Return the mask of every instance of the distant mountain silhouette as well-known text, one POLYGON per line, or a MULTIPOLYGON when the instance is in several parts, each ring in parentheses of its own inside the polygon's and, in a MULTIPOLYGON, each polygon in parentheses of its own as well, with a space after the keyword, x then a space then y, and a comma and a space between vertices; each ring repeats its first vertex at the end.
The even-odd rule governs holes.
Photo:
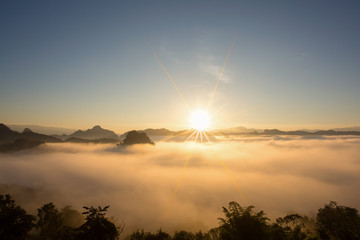
POLYGON ((163 128, 159 129, 155 129, 150 128, 143 130, 147 135, 152 136, 167 136, 176 134, 176 132, 163 128))
POLYGON ((76 129, 59 127, 50 127, 38 125, 18 125, 8 124, 7 126, 16 131, 21 132, 24 130, 22 129, 28 128, 35 132, 48 135, 55 135, 70 134, 77 130, 76 129))
POLYGON ((38 146, 46 142, 44 142, 44 141, 28 139, 24 139, 22 138, 16 140, 12 143, 7 143, 0 145, 0 152, 4 153, 9 152, 13 152, 22 150, 26 149, 30 149, 38 146))
POLYGON ((67 139, 66 138, 65 142, 78 143, 118 143, 119 141, 120 140, 106 138, 98 139, 85 139, 72 137, 67 139))
POLYGON ((148 136, 145 132, 133 130, 134 131, 129 131, 126 136, 122 143, 118 145, 125 145, 142 144, 155 144, 148 136))
POLYGON ((12 142, 18 138, 20 138, 20 133, 17 132, 12 130, 8 127, 5 125, 1 123, 0 126, 0 144, 3 143, 7 143, 12 142))
MULTIPOLYGON (((172 131, 165 128, 154 129, 152 128, 148 128, 144 130, 135 130, 141 132, 145 132, 148 136, 153 137, 159 137, 164 136, 162 137, 169 136, 174 136, 182 134, 186 132, 188 130, 172 131)), ((126 132, 119 137, 122 139, 124 139, 126 136, 130 131, 129 131, 127 132, 126 132)))
POLYGON ((60 139, 50 136, 42 134, 32 132, 32 131, 26 127, 22 133, 17 132, 12 130, 4 124, 0 124, 0 144, 5 143, 10 143, 18 139, 27 139, 40 141, 47 142, 62 142, 60 139))
POLYGON ((104 129, 97 125, 98 126, 94 126, 92 129, 84 130, 86 131, 79 130, 68 136, 70 138, 78 138, 90 140, 97 139, 113 139, 117 140, 120 138, 113 131, 104 129))
POLYGON ((351 127, 337 128, 331 130, 340 131, 360 131, 360 126, 354 126, 356 127, 351 127))
POLYGON ((283 131, 276 129, 265 129, 263 134, 266 135, 289 135, 304 136, 311 135, 328 136, 347 135, 360 135, 360 132, 356 131, 345 131, 325 130, 321 130, 313 132, 301 131, 302 130, 294 131, 283 131))
POLYGON ((264 131, 261 129, 257 129, 251 128, 251 129, 240 126, 239 127, 229 128, 224 129, 220 129, 212 130, 211 133, 215 135, 236 135, 240 134, 255 133, 253 132, 260 133, 264 131))

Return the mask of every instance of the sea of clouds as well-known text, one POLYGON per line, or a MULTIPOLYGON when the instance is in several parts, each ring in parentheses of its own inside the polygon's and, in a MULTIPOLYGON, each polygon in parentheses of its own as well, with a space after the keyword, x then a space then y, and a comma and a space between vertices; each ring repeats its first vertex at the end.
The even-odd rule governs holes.
POLYGON ((124 148, 118 148, 114 145, 100 144, 46 144, 35 149, 0 155, 0 194, 10 193, 18 203, 32 213, 43 204, 53 201, 58 208, 68 205, 81 212, 83 206, 101 206, 110 205, 109 216, 113 216, 119 223, 125 220, 127 232, 143 228, 148 231, 154 231, 160 228, 169 231, 183 229, 192 231, 205 230, 218 225, 218 217, 222 217, 222 206, 226 206, 231 201, 236 201, 242 205, 254 205, 256 210, 263 210, 271 220, 289 213, 301 213, 315 218, 317 209, 332 200, 344 205, 360 209, 360 137, 338 137, 307 138, 301 137, 248 137, 224 138, 216 143, 200 144, 172 142, 159 142, 155 145, 136 145, 124 148), (173 201, 171 201, 173 193, 179 181, 180 175, 182 178, 173 201), (186 170, 183 165, 189 159, 186 170))

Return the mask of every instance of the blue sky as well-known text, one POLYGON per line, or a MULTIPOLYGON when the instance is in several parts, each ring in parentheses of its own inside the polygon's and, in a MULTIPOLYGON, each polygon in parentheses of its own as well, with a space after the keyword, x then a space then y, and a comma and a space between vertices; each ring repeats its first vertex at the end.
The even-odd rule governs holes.
POLYGON ((324 128, 359 125, 360 81, 360 2, 354 1, 126 1, 1 1, 0 6, 0 121, 9 124, 35 124, 79 128, 88 128, 96 124, 119 131, 135 128, 160 127, 179 129, 187 126, 189 113, 151 50, 152 45, 192 109, 206 107, 227 53, 235 35, 238 34, 213 102, 210 112, 215 114, 213 127, 231 127, 238 126, 292 129, 297 128, 324 128))

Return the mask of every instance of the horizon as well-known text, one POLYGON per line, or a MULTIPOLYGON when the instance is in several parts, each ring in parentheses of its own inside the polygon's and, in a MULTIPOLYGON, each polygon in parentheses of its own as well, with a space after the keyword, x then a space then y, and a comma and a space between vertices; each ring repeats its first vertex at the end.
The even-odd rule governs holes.
MULTIPOLYGON (((142 131, 140 130, 153 129, 164 129, 172 131, 180 131, 192 129, 190 125, 189 128, 175 129, 168 128, 164 127, 157 127, 135 128, 131 128, 120 131, 118 131, 115 129, 105 127, 99 124, 96 124, 87 128, 70 128, 58 126, 48 126, 36 124, 15 124, 1 123, 9 127, 13 130, 19 129, 22 128, 30 128, 32 131, 31 126, 36 127, 52 128, 57 129, 61 129, 69 131, 74 131, 81 130, 83 131, 91 129, 96 126, 100 126, 103 129, 110 130, 114 132, 119 135, 121 135, 129 131, 133 130, 142 131), (12 129, 11 126, 16 126, 16 129, 12 129)), ((360 126, 352 126, 336 127, 332 127, 326 128, 322 126, 324 128, 287 128, 267 127, 263 128, 257 127, 235 126, 233 127, 212 129, 207 129, 206 131, 228 130, 233 129, 240 128, 244 128, 250 130, 254 129, 255 130, 271 130, 275 129, 283 131, 293 131, 302 130, 306 131, 323 130, 330 130, 348 128, 360 128, 360 126)))
MULTIPOLYGON (((121 239, 133 239, 125 236, 135 232, 135 239, 142 240, 153 235, 136 236, 136 228, 148 231, 203 231, 205 235, 197 240, 219 240, 238 239, 241 234, 250 239, 257 239, 246 229, 236 232, 240 225, 249 226, 249 219, 242 224, 236 218, 233 222, 236 226, 228 228, 216 219, 222 215, 221 208, 234 200, 245 209, 263 210, 270 221, 250 223, 267 230, 263 239, 280 237, 324 240, 338 237, 325 235, 318 217, 320 209, 335 207, 332 200, 347 208, 331 209, 342 213, 351 210, 347 215, 328 214, 331 223, 342 222, 351 213, 355 223, 360 222, 360 140, 360 1, 253 1, 249 0, 179 1, 95 1, 91 0, 35 1, 18 0, 0 2, 0 122, 10 128, 0 127, 0 206, 0 218, 9 223, 5 230, 20 234, 19 227, 11 225, 16 216, 7 213, 6 206, 29 213, 27 230, 22 229, 23 238, 40 239, 48 233, 47 239, 89 239, 85 236, 94 227, 114 226, 111 239, 116 239, 122 226, 127 225, 121 239), (91 206, 82 225, 69 226, 62 220, 61 209, 66 206, 80 207, 91 206), (41 221, 42 210, 50 210, 55 223, 41 221), (45 203, 54 203, 59 210, 47 205, 36 215, 36 209, 45 203), (10 194, 23 209, 15 207, 5 194, 10 194), (148 129, 166 129, 171 131, 131 131, 148 129), (105 206, 112 206, 104 218, 105 206), (303 129, 310 132, 289 132, 303 129), (275 220, 282 216, 282 223, 275 220)), ((360 235, 360 225, 349 229, 346 223, 341 236, 360 235)), ((0 225, 0 239, 21 239, 4 235, 4 226, 0 225)), ((163 234, 159 239, 195 239, 195 237, 166 238, 163 234)))

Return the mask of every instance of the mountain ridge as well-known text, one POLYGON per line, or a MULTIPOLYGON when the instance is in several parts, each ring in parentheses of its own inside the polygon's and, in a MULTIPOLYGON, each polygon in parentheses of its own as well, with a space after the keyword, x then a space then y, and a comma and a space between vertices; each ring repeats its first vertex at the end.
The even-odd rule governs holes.
POLYGON ((119 138, 119 136, 114 132, 110 130, 104 129, 99 125, 95 125, 93 128, 85 130, 78 130, 71 134, 66 137, 71 138, 78 138, 87 140, 102 139, 114 139, 118 140, 119 138))

